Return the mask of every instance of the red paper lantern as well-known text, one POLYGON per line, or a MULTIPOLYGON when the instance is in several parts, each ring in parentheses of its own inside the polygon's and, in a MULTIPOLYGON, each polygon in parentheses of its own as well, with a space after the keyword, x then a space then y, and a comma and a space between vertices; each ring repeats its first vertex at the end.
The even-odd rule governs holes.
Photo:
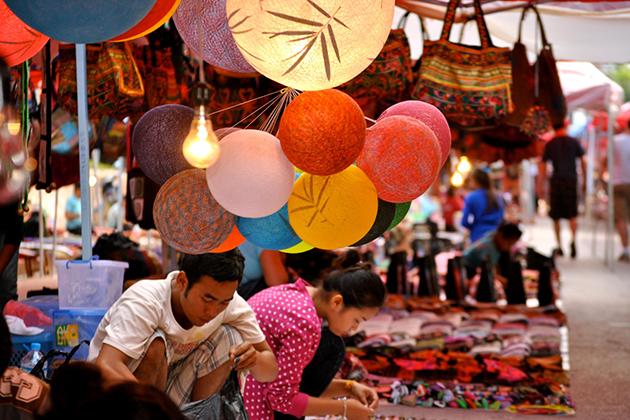
POLYGON ((3 0, 0 0, 0 56, 9 67, 17 65, 32 57, 43 48, 49 38, 30 27, 17 17, 8 7, 3 0))
POLYGON ((366 133, 366 125, 363 114, 359 106, 349 95, 337 90, 330 89, 319 91, 311 91, 302 93, 287 107, 281 119, 277 136, 280 140, 284 152, 288 159, 297 167, 303 171, 311 174, 324 176, 338 173, 352 164, 356 159, 364 145, 366 133))
POLYGON ((435 134, 439 143, 442 157, 441 166, 445 163, 449 155, 451 147, 451 132, 447 120, 439 109, 428 103, 416 100, 409 100, 394 105, 385 110, 378 119, 379 122, 385 118, 397 115, 412 117, 427 125, 435 134))
POLYGON ((435 180, 439 171, 442 158, 438 141, 434 133, 428 126, 413 118, 404 116, 393 116, 377 122, 374 126, 367 130, 367 136, 364 149, 357 160, 357 165, 365 172, 376 187, 379 199, 395 203, 402 203, 415 199, 427 190, 435 180))

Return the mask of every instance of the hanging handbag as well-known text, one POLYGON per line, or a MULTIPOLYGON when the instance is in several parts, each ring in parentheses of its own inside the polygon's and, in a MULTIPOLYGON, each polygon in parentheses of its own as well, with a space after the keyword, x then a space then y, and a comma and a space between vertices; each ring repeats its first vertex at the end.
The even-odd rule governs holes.
POLYGON ((383 48, 375 60, 363 72, 339 88, 353 97, 363 110, 366 116, 375 118, 392 104, 408 99, 413 79, 412 63, 409 42, 405 33, 404 27, 410 13, 408 11, 401 19, 397 28, 391 31, 383 48))
POLYGON ((412 93, 412 97, 432 104, 440 109, 452 124, 471 129, 493 126, 510 112, 512 106, 510 87, 512 80, 510 50, 506 48, 498 48, 493 46, 483 15, 480 0, 474 0, 475 17, 481 42, 481 47, 452 43, 449 39, 459 0, 450 0, 446 14, 441 36, 438 41, 425 41, 418 80, 412 93))
MULTIPOLYGON (((106 114, 121 120, 125 118, 141 112, 144 104, 144 85, 128 43, 105 43, 86 46, 86 64, 88 107, 89 117, 97 120, 106 114)), ((58 94, 60 103, 63 108, 73 114, 77 114, 77 95, 75 45, 61 45, 59 52, 58 71, 59 83, 58 94)))

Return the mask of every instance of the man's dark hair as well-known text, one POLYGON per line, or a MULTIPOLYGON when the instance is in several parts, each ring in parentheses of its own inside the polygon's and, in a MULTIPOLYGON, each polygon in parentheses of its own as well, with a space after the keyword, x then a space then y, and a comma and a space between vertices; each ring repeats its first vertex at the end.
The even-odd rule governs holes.
POLYGON ((4 316, 0 315, 0 375, 2 375, 9 365, 12 352, 12 344, 9 329, 4 316))
POLYGON ((218 282, 241 281, 244 269, 244 258, 238 249, 234 249, 223 253, 211 253, 196 255, 182 254, 179 263, 180 270, 184 272, 188 280, 188 290, 193 285, 199 281, 202 276, 207 276, 211 277, 218 282))
POLYGON ((496 232, 502 235, 502 237, 508 240, 518 240, 522 236, 522 232, 518 225, 514 223, 502 222, 498 228, 496 232))

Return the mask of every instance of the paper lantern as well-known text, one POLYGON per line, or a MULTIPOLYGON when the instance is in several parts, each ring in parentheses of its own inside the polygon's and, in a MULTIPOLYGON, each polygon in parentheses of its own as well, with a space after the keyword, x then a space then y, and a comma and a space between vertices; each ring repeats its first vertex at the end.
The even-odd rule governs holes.
POLYGON ((385 110, 378 119, 378 121, 388 117, 397 115, 408 116, 416 119, 427 125, 435 134, 439 143, 442 157, 441 166, 445 163, 449 156, 451 147, 451 132, 447 120, 439 109, 432 105, 423 101, 409 100, 394 105, 385 110))
POLYGON ((313 0, 297 1, 275 0, 254 1, 246 0, 228 0, 226 9, 230 28, 238 46, 245 57, 254 68, 267 77, 280 83, 301 90, 319 90, 338 86, 360 74, 379 54, 390 32, 394 10, 394 0, 313 0))
POLYGON ((152 180, 158 184, 163 184, 168 179, 179 172, 192 167, 185 159, 182 152, 182 145, 189 132, 194 113, 192 109, 186 106, 175 104, 168 104, 156 107, 150 110, 141 117, 134 129, 132 139, 133 152, 143 172, 152 180))
POLYGON ((154 31, 167 22, 173 15, 177 9, 181 1, 182 0, 157 0, 154 6, 144 18, 129 30, 113 39, 110 41, 126 41, 136 39, 146 35, 154 31))
POLYGON ((354 162, 363 148, 366 132, 366 125, 363 113, 358 105, 349 95, 337 90, 327 90, 315 92, 305 92, 298 96, 286 109, 279 124, 278 137, 281 142, 283 151, 292 163, 305 172, 317 175, 331 175, 339 172, 346 168, 354 162))
POLYGON ((229 251, 241 245, 246 239, 242 236, 237 227, 234 227, 232 231, 226 240, 220 245, 216 248, 211 250, 210 253, 221 253, 229 251))
POLYGON ((386 230, 390 230, 397 226, 406 216, 411 206, 411 202, 407 202, 405 203, 400 203, 396 204, 395 214, 392 221, 386 230))
POLYGON ((101 0, 97 1, 75 0, 5 0, 6 4, 21 20, 34 29, 56 40, 73 43, 95 43, 109 40, 128 30, 145 17, 155 4, 157 0, 101 0))
POLYGON ((0 40, 0 56, 8 67, 15 66, 32 57, 41 50, 48 40, 48 37, 38 32, 31 28, 19 19, 7 6, 3 0, 0 0, 0 40))
POLYGON ((219 142, 221 153, 217 162, 206 170, 208 186, 213 195, 222 206, 235 215, 252 218, 267 216, 276 212, 287 202, 293 187, 294 174, 293 167, 283 153, 278 139, 269 133, 257 130, 239 130, 228 135, 219 142))
POLYGON ((372 226, 376 218, 378 207, 378 201, 375 187, 363 171, 355 166, 351 166, 340 173, 326 177, 307 174, 302 175, 296 183, 288 203, 290 224, 298 235, 302 239, 315 247, 323 249, 336 249, 355 243, 365 236, 372 226))
POLYGON ((387 230, 395 215, 396 211, 396 204, 387 202, 379 199, 378 202, 378 209, 375 221, 366 235, 352 246, 360 246, 371 242, 379 237, 387 230))
POLYGON ((273 214, 262 218, 239 218, 237 222, 237 226, 244 237, 253 244, 265 249, 278 250, 290 248, 303 241, 294 231, 289 222, 288 211, 288 206, 286 203, 280 210, 273 214))
POLYGON ((357 164, 367 175, 377 188, 379 198, 394 203, 400 203, 412 200, 424 193, 434 181, 437 176, 442 158, 437 138, 431 129, 421 122, 413 118, 404 116, 394 116, 382 120, 378 122, 368 130, 364 149, 357 160, 357 164))
POLYGON ((254 68, 248 63, 236 45, 234 38, 229 28, 226 12, 226 0, 183 0, 173 18, 177 29, 186 45, 198 56, 208 63, 226 70, 241 73, 251 73, 255 72, 254 68))
POLYGON ((305 252, 310 250, 314 248, 313 246, 303 241, 298 244, 290 248, 285 249, 280 251, 282 252, 290 254, 296 254, 305 252))
POLYGON ((207 189, 204 171, 197 169, 190 169, 179 173, 168 180, 160 189, 154 203, 153 214, 156 227, 160 233, 163 241, 180 252, 191 254, 200 254, 209 252, 224 243, 235 227, 235 217, 219 205, 207 189))
POLYGON ((234 127, 223 127, 225 128, 221 128, 214 130, 215 134, 219 140, 223 139, 223 138, 232 133, 236 131, 240 130, 240 128, 234 127))

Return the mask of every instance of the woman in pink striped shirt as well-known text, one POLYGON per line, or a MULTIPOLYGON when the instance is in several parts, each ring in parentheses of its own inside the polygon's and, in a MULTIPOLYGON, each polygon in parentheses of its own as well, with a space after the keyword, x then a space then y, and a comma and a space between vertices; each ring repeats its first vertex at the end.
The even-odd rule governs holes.
POLYGON ((339 336, 346 336, 362 322, 377 314, 384 302, 386 291, 381 279, 366 266, 358 266, 331 273, 317 289, 300 279, 296 283, 269 288, 253 296, 248 302, 254 311, 260 326, 278 361, 279 373, 275 381, 262 384, 251 377, 247 379, 244 395, 246 409, 252 420, 273 420, 273 410, 298 417, 309 416, 340 415, 352 419, 367 419, 378 405, 378 398, 375 392, 368 387, 349 381, 333 380, 321 397, 315 398, 299 392, 302 373, 312 358, 319 344, 323 319, 327 321, 330 331, 339 336), (334 400, 339 397, 349 397, 350 399, 334 400))

